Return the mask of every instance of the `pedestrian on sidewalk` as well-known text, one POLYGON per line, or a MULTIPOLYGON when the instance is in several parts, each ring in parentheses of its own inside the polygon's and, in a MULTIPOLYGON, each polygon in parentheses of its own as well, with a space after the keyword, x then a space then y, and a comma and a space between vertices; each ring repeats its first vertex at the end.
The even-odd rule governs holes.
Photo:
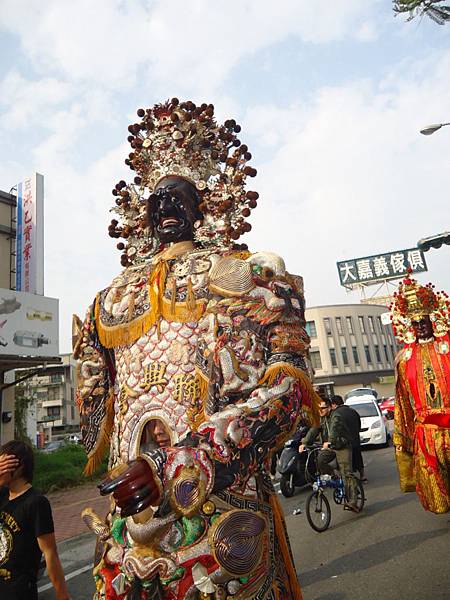
POLYGON ((47 498, 32 487, 34 468, 34 456, 32 448, 28 444, 18 441, 9 441, 0 448, 0 598, 7 600, 38 600, 37 578, 40 561, 43 553, 45 559, 48 575, 53 585, 57 600, 70 600, 62 568, 57 551, 51 507, 47 498))
POLYGON ((331 399, 332 408, 336 413, 340 415, 346 426, 351 436, 352 454, 352 468, 353 472, 358 471, 361 481, 367 482, 367 478, 365 476, 365 469, 361 449, 360 437, 361 423, 361 419, 359 413, 350 406, 346 405, 342 397, 338 395, 334 395, 331 399))

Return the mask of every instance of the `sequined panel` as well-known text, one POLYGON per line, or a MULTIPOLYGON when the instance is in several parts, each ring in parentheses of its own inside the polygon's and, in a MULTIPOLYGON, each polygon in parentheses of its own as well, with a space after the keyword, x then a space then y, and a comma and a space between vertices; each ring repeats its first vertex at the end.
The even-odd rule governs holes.
POLYGON ((197 324, 160 321, 159 329, 155 326, 130 346, 121 347, 116 350, 117 378, 116 384, 119 390, 125 390, 127 411, 122 408, 118 397, 115 408, 116 414, 121 414, 121 418, 116 420, 116 434, 120 442, 120 455, 122 461, 128 461, 139 453, 140 436, 145 423, 152 418, 160 419, 171 434, 173 445, 189 431, 187 411, 190 400, 189 394, 180 394, 180 381, 186 382, 195 375, 195 350, 197 342, 197 324), (185 395, 187 400, 183 402, 185 395))

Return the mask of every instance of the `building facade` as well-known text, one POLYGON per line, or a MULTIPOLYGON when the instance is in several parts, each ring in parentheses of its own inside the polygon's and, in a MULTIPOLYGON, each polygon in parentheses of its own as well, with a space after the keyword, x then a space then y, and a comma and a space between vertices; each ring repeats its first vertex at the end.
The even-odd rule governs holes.
POLYGON ((314 307, 306 309, 307 331, 311 338, 311 365, 315 372, 314 381, 319 384, 334 383, 334 393, 344 396, 350 390, 357 387, 371 387, 377 390, 380 397, 394 396, 394 364, 397 347, 391 326, 382 324, 381 314, 388 312, 386 306, 381 306, 361 303, 323 306, 314 307))
MULTIPOLYGON (((29 327, 27 319, 36 317, 23 316, 23 328, 22 321, 16 330, 17 337, 13 338, 15 344, 11 344, 11 337, 7 339, 6 330, 11 335, 11 315, 17 308, 12 311, 3 295, 11 300, 9 290, 16 290, 17 250, 16 238, 17 234, 17 197, 0 189, 0 382, 0 445, 12 439, 19 429, 15 427, 15 409, 16 385, 23 382, 24 369, 35 371, 39 369, 43 374, 51 365, 60 363, 60 358, 54 355, 58 352, 57 340, 59 335, 53 335, 54 344, 51 355, 42 351, 42 356, 34 350, 36 346, 29 343, 30 339, 34 341, 43 337, 35 332, 33 327, 29 327), (17 369, 17 374, 13 373, 17 369)), ((29 251, 30 261, 35 247, 39 253, 35 266, 28 272, 36 274, 36 281, 29 288, 19 285, 18 296, 23 290, 34 294, 35 298, 41 300, 43 296, 43 234, 41 230, 37 238, 39 245, 34 244, 29 251)), ((35 440, 36 435, 32 425, 36 420, 31 413, 27 414, 30 432, 30 439, 35 440)), ((32 177, 39 181, 41 196, 43 193, 43 177, 37 174, 32 177)), ((21 270, 27 275, 27 267, 21 270)), ((27 240, 24 246, 28 248, 27 243, 32 244, 27 240)), ((34 314, 43 314, 36 310, 34 314)), ((37 404, 33 407, 37 412, 37 404)), ((40 225, 42 227, 42 214, 40 225)))
MULTIPOLYGON (((11 262, 13 258, 12 248, 14 248, 15 240, 15 214, 16 200, 15 196, 0 190, 0 288, 6 289, 10 289, 14 266, 11 262)), ((14 438, 14 386, 3 387, 9 383, 6 373, 13 367, 0 357, 0 444, 14 438)), ((0 324, 5 320, 0 313, 0 324)), ((0 328, 0 343, 2 343, 1 336, 1 325, 0 328)))
MULTIPOLYGON (((77 383, 76 374, 76 363, 71 354, 61 354, 62 364, 51 368, 51 374, 36 375, 27 380, 26 385, 27 392, 33 400, 36 422, 36 433, 40 443, 51 440, 56 435, 63 434, 79 430, 79 415, 75 400, 75 392, 77 383)), ((33 424, 30 423, 29 437, 33 440, 33 424)), ((29 410, 33 410, 32 406, 29 410)))

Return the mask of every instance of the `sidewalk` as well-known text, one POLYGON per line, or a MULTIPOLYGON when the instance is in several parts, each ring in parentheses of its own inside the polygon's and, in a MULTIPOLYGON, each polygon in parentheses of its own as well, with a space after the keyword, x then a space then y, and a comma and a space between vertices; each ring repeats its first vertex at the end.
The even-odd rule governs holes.
POLYGON ((104 518, 108 512, 109 506, 109 497, 101 497, 96 486, 96 482, 89 482, 84 485, 47 494, 52 507, 55 530, 56 541, 59 542, 89 532, 89 530, 81 519, 81 513, 84 508, 91 507, 100 517, 104 518))

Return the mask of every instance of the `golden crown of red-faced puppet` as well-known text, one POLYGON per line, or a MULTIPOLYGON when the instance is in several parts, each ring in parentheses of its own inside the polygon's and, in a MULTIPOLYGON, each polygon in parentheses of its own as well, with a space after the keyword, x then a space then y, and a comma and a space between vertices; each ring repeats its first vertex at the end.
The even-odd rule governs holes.
POLYGON ((399 285, 398 291, 394 293, 394 301, 390 307, 394 334, 401 342, 412 343, 417 339, 413 326, 413 321, 418 321, 429 315, 435 337, 442 337, 448 332, 450 325, 450 303, 446 292, 435 292, 433 284, 420 285, 410 274, 411 270, 399 285))
POLYGON ((195 231, 195 243, 201 247, 216 246, 225 248, 246 249, 245 244, 236 244, 240 236, 252 228, 246 219, 257 205, 258 193, 245 190, 247 177, 254 177, 257 170, 248 165, 251 156, 247 146, 241 143, 237 136, 241 128, 232 118, 219 125, 214 118, 214 107, 210 104, 196 105, 190 101, 180 103, 175 97, 171 101, 136 111, 140 121, 129 126, 129 140, 132 150, 125 162, 136 174, 132 183, 128 184, 123 180, 118 182, 113 191, 116 206, 112 209, 120 219, 113 219, 109 228, 110 237, 125 239, 116 246, 122 251, 121 263, 125 266, 147 259, 160 250, 159 240, 147 228, 145 201, 161 179, 170 175, 181 176, 194 184, 201 198, 200 209, 204 218, 195 231))

